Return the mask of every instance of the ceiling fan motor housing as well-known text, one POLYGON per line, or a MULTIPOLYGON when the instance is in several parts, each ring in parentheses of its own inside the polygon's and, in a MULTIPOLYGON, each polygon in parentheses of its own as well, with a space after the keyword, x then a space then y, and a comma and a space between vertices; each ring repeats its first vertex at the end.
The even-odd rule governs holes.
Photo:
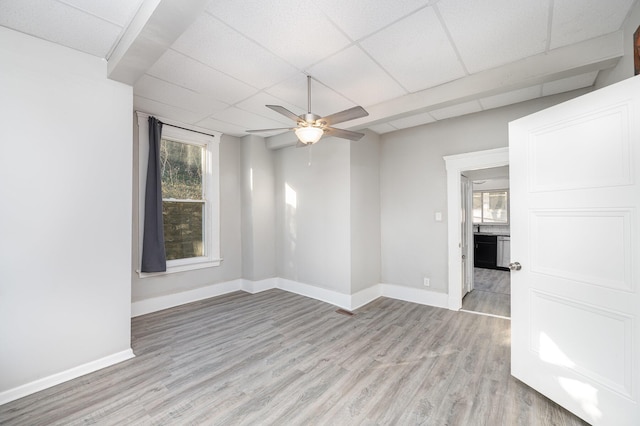
POLYGON ((319 121, 322 117, 316 114, 310 113, 311 112, 304 114, 300 115, 300 117, 303 121, 302 125, 321 126, 327 123, 324 123, 319 121))

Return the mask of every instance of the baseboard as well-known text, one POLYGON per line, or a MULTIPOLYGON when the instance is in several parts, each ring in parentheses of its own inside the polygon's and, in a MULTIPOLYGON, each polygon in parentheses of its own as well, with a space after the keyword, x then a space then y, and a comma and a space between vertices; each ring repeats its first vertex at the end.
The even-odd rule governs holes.
POLYGON ((243 280, 237 279, 235 280, 213 284, 182 292, 137 301, 132 303, 131 312, 131 316, 135 317, 146 314, 205 299, 233 292, 243 290, 243 280))
POLYGON ((241 289, 249 293, 253 294, 272 289, 277 288, 277 278, 269 278, 261 280, 254 281, 242 279, 241 289))
POLYGON ((282 278, 277 278, 277 288, 297 294, 325 302, 346 309, 351 310, 351 296, 349 295, 307 284, 282 278))
POLYGON ((350 310, 354 310, 359 308, 365 305, 382 296, 382 288, 381 284, 377 284, 372 286, 351 295, 350 310))
POLYGON ((381 296, 436 307, 449 308, 448 294, 416 288, 392 284, 377 284, 350 295, 319 287, 283 278, 276 277, 255 281, 240 279, 219 283, 182 292, 143 300, 132 303, 132 317, 138 316, 205 299, 222 295, 236 291, 243 291, 253 294, 275 288, 318 300, 349 310, 354 310, 367 304, 381 296))
POLYGON ((448 294, 410 287, 392 284, 380 284, 382 296, 405 301, 425 305, 448 309, 448 294))
POLYGON ((0 393, 0 405, 10 402, 34 393, 76 378, 113 365, 132 358, 135 356, 131 348, 123 351, 92 361, 56 374, 51 375, 0 393))

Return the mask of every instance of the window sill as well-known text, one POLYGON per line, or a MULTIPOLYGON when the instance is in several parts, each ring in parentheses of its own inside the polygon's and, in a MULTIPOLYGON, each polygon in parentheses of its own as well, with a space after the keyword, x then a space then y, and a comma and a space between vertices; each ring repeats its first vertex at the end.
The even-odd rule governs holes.
POLYGON ((136 272, 140 278, 147 278, 151 277, 162 276, 175 273, 184 272, 201 269, 215 267, 220 266, 223 260, 224 259, 215 259, 201 262, 172 266, 168 266, 166 271, 162 272, 142 272, 138 269, 136 272))

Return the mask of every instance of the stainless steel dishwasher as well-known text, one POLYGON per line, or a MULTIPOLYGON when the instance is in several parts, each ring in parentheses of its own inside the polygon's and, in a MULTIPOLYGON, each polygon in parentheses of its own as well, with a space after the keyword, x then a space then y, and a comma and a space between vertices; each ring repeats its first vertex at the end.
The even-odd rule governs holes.
POLYGON ((497 236, 497 253, 496 266, 502 268, 508 268, 510 261, 510 236, 497 236))

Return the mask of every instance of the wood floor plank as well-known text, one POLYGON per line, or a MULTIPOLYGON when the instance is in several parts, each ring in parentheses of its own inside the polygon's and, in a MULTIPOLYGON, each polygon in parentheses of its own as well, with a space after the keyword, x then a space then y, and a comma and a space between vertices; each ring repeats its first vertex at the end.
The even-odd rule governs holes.
POLYGON ((562 425, 573 426, 585 423, 510 376, 510 321, 381 298, 355 311, 353 317, 337 314, 335 306, 275 289, 253 295, 237 292, 132 319, 132 342, 135 358, 1 406, 0 424, 7 425, 337 425, 562 425))

